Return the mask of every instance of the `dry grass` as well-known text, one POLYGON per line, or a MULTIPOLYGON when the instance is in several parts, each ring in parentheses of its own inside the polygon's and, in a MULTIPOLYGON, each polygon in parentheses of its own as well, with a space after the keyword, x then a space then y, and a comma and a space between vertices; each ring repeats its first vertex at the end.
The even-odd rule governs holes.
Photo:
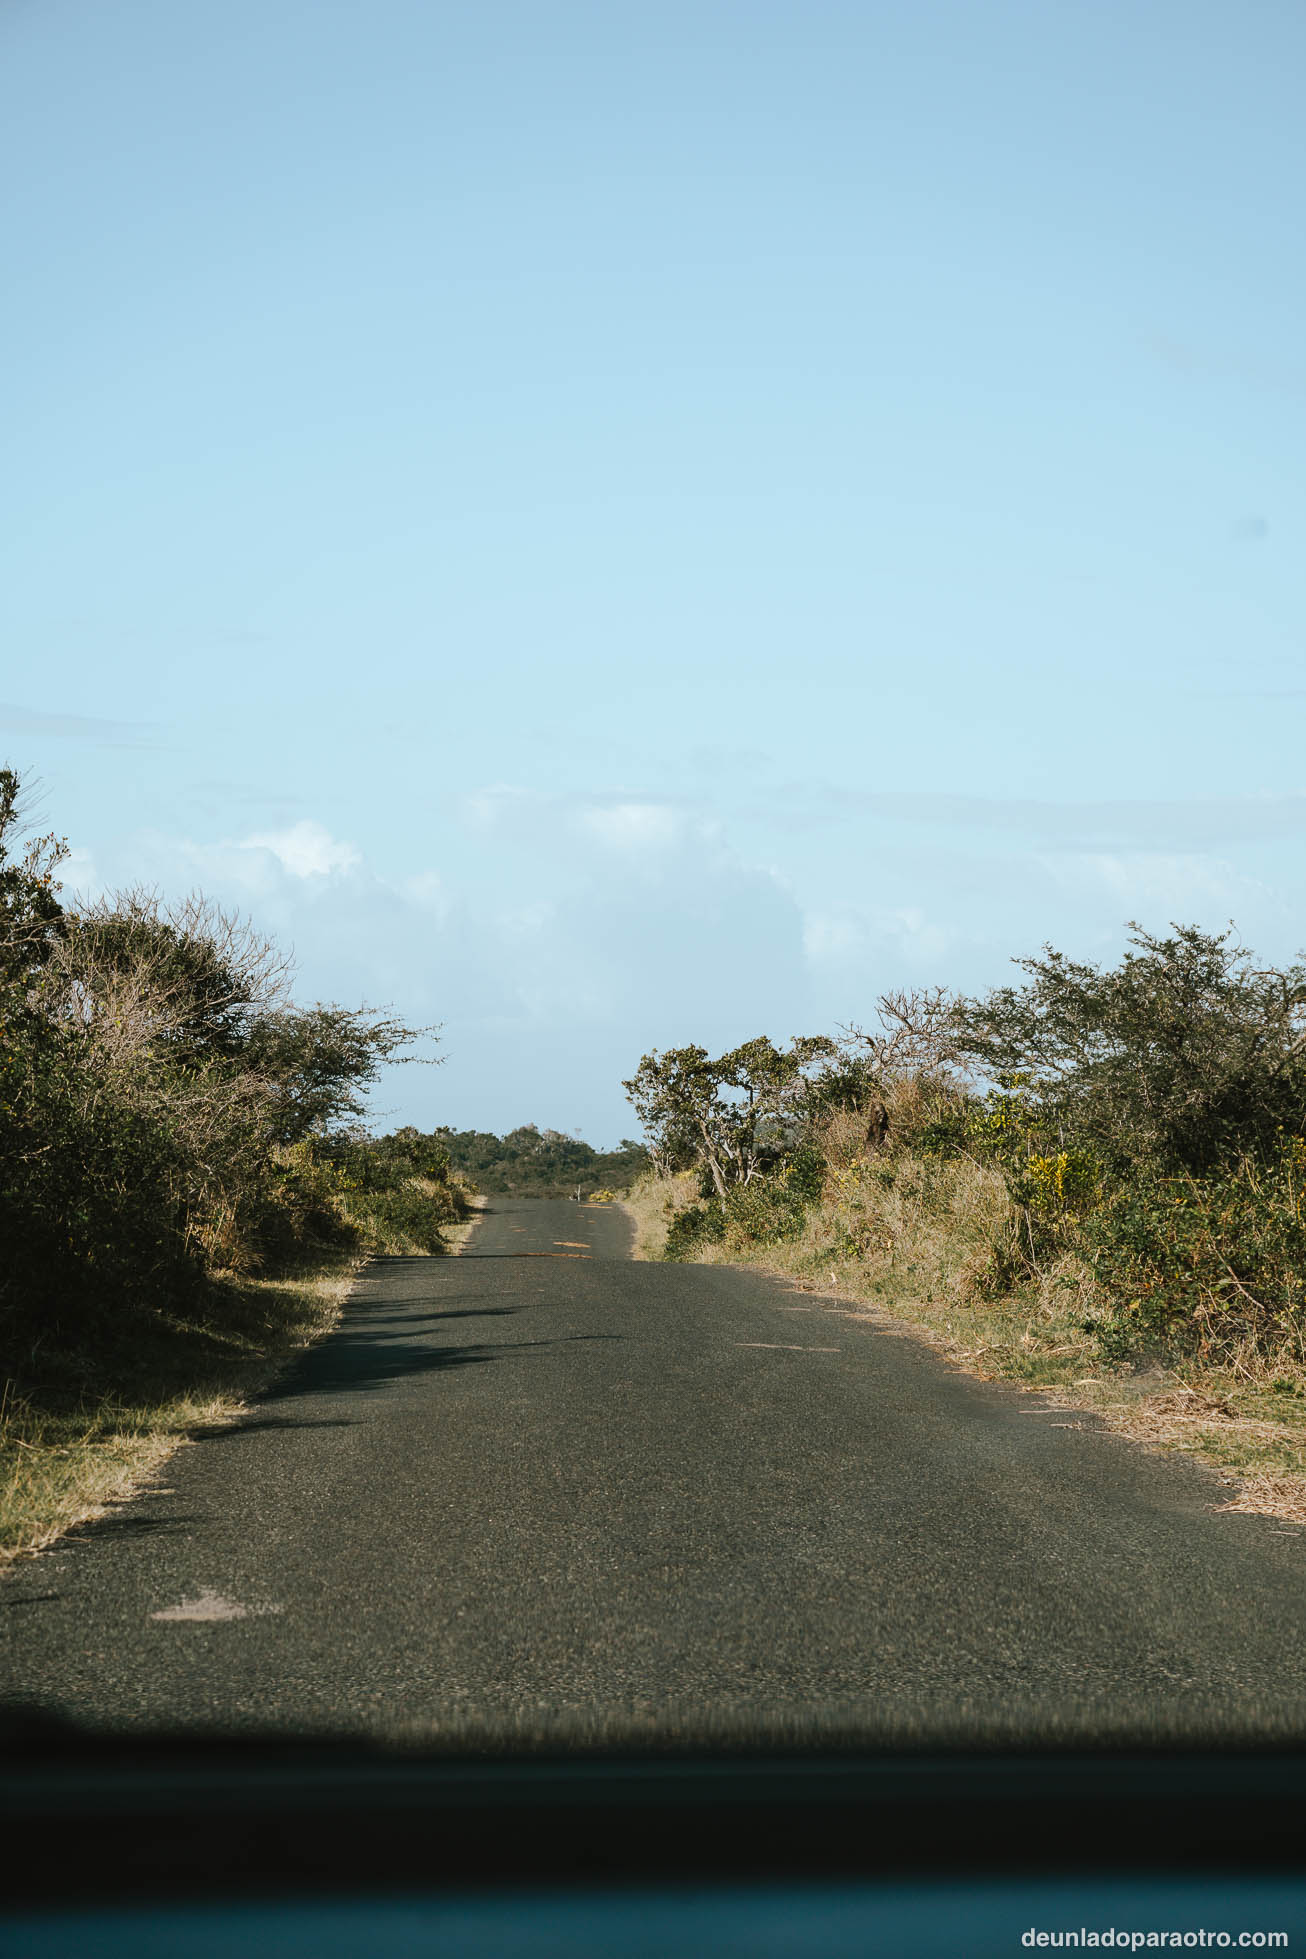
POLYGON ((464 1200, 471 1213, 460 1222, 442 1227, 448 1254, 456 1256, 462 1253, 482 1211, 487 1207, 488 1200, 487 1196, 464 1189, 464 1200))
MULTIPOLYGON (((1227 1507, 1306 1523, 1306 1368, 1294 1361, 1241 1354, 1231 1366, 1212 1367, 1193 1362, 1137 1367, 1109 1366, 1084 1326, 1092 1295, 1090 1275, 1070 1257, 1043 1275, 1040 1283, 1003 1290, 992 1249, 1014 1225, 1007 1196, 998 1175, 969 1161, 899 1155, 859 1156, 863 1134, 832 1129, 825 1139, 831 1170, 823 1203, 809 1211, 801 1237, 762 1245, 734 1240, 702 1247, 696 1256, 704 1263, 742 1263, 788 1279, 820 1299, 825 1310, 874 1320, 928 1341, 948 1363, 976 1376, 1039 1392, 1063 1409, 1092 1412, 1103 1424, 1153 1450, 1184 1452, 1220 1472, 1237 1491, 1227 1507)), ((692 1176, 658 1182, 645 1178, 624 1201, 637 1227, 636 1257, 661 1258, 670 1215, 697 1196, 692 1176)))
POLYGON ((688 1172, 660 1180, 651 1174, 644 1175, 622 1196, 619 1206, 631 1221, 635 1232, 632 1258, 643 1261, 658 1261, 663 1257, 669 1224, 676 1211, 697 1201, 697 1178, 688 1172))
POLYGON ((207 1328, 172 1327, 166 1339, 108 1391, 44 1386, 19 1394, 11 1383, 0 1384, 0 1570, 16 1557, 45 1547, 73 1525, 99 1515, 128 1496, 199 1428, 229 1423, 243 1412, 249 1397, 268 1385, 295 1354, 334 1325, 363 1259, 338 1253, 318 1271, 283 1278, 226 1282, 232 1308, 230 1329, 220 1338, 207 1328))
MULTIPOLYGON (((159 1330, 151 1346, 134 1354, 122 1377, 107 1388, 46 1383, 21 1392, 0 1380, 0 1569, 128 1497, 197 1430, 231 1422, 245 1411, 249 1397, 266 1387, 302 1348, 322 1337, 336 1323, 366 1252, 325 1253, 310 1269, 285 1277, 258 1279, 232 1275, 220 1283, 228 1308, 203 1327, 174 1323, 159 1330)), ((460 1253, 486 1201, 457 1180, 458 1197, 471 1213, 461 1221, 442 1225, 446 1254, 460 1253)), ((421 1253, 421 1246, 391 1234, 377 1249, 399 1255, 421 1253)), ((448 1194, 432 1183, 424 1193, 443 1200, 448 1194)))
MULTIPOLYGON (((128 1352, 77 1373, 68 1359, 46 1381, 17 1384, 0 1376, 0 1568, 125 1499, 197 1430, 233 1421, 302 1348, 322 1337, 335 1324, 358 1271, 372 1252, 418 1256, 428 1249, 368 1210, 365 1199, 355 1220, 365 1231, 365 1250, 321 1250, 291 1275, 261 1279, 233 1272, 217 1278, 218 1301, 197 1325, 177 1318, 146 1320, 128 1352)), ((410 1180, 415 1191, 441 1206, 442 1253, 460 1252, 485 1201, 457 1176, 449 1184, 421 1177, 410 1180), (443 1218, 451 1199, 462 1217, 452 1223, 443 1218)))

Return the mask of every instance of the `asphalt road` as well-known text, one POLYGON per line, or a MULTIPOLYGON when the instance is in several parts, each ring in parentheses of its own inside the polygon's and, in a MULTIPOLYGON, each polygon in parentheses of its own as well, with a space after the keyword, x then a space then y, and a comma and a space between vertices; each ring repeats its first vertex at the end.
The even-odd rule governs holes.
POLYGON ((1193 1465, 1156 1458, 1034 1398, 955 1374, 922 1345, 779 1281, 735 1269, 631 1263, 627 1220, 610 1209, 496 1198, 460 1259, 380 1259, 369 1265, 338 1327, 238 1424, 186 1447, 140 1496, 0 1582, 0 1694, 110 1722, 511 1737, 770 1735, 788 1738, 1306 1735, 1306 1531, 1216 1509, 1228 1491, 1193 1465))

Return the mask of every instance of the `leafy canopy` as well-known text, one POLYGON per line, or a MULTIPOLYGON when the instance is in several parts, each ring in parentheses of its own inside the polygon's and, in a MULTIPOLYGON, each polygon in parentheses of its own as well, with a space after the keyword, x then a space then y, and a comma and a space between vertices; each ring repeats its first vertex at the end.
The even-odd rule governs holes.
POLYGON ((761 1035, 714 1059, 697 1045, 644 1055, 634 1076, 623 1084, 649 1137, 655 1161, 661 1171, 698 1165, 720 1198, 732 1186, 747 1183, 774 1158, 777 1146, 797 1120, 813 1065, 838 1053, 829 1037, 795 1037, 784 1051, 761 1035))
POLYGON ((1130 951, 1120 965, 1107 971, 1045 947, 1043 957, 1016 961, 1028 980, 961 1003, 956 1010, 956 1047, 980 1072, 1002 1087, 1018 1086, 1045 1123, 1098 1153, 1105 1165, 1121 1174, 1143 1157, 1198 1175, 1245 1155, 1269 1152, 1284 1129, 1300 1133, 1306 1123, 1306 965, 1261 969, 1231 933, 1212 935, 1194 926, 1176 926, 1162 939, 1131 922, 1130 951))

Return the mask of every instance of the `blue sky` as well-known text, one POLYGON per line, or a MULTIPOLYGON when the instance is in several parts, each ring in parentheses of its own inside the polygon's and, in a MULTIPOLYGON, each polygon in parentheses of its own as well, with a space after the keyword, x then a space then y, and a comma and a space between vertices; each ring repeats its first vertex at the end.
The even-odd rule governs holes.
POLYGON ((1306 258, 1301 249, 1306 12, 1286 0, 891 4, 348 0, 12 0, 0 13, 0 214, 4 243, 0 752, 45 787, 44 817, 74 845, 69 887, 203 887, 295 944, 301 996, 379 1001, 443 1026, 444 1067, 394 1073, 376 1102, 386 1119, 502 1128, 531 1119, 610 1143, 633 1126, 618 1083, 648 1047, 820 1030, 869 1017, 877 991, 917 980, 983 987, 1047 939, 1083 957, 1117 957, 1128 917, 1228 922, 1270 959, 1304 944, 1306 258))

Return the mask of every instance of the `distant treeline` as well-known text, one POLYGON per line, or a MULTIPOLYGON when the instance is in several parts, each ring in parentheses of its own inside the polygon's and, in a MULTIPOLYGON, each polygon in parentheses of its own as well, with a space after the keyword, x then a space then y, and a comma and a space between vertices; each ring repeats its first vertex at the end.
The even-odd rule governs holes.
POLYGON ((533 1124, 520 1127, 501 1137, 487 1132, 440 1129, 434 1135, 447 1151, 451 1168, 484 1192, 554 1198, 575 1195, 577 1187, 587 1194, 599 1188, 623 1189, 650 1167, 649 1153, 640 1143, 623 1138, 614 1151, 600 1152, 579 1139, 551 1129, 541 1130, 533 1124))

